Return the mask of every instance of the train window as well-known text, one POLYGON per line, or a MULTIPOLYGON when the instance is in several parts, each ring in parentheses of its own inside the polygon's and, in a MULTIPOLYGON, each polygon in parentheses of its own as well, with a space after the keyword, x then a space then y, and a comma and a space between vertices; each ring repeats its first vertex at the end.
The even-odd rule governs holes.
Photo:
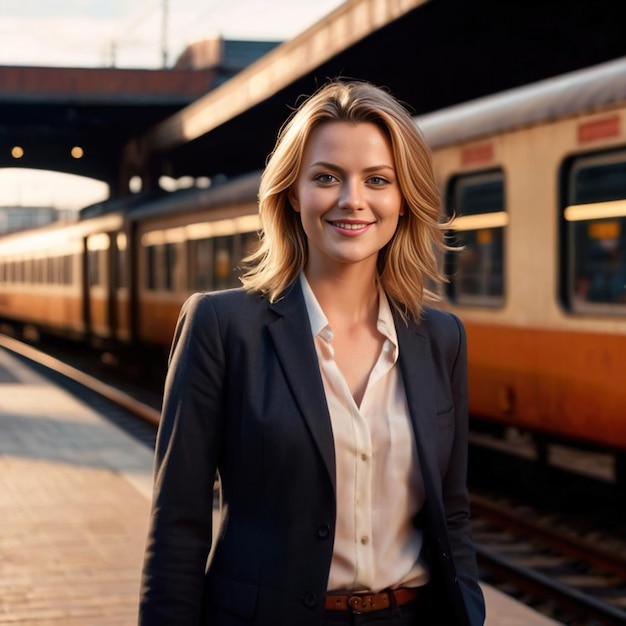
POLYGON ((586 312, 623 313, 626 308, 626 150, 607 154, 582 157, 573 161, 568 172, 564 214, 564 258, 566 270, 562 274, 565 285, 564 300, 569 309, 575 312, 586 312))
POLYGON ((26 262, 23 258, 19 261, 18 274, 18 279, 20 283, 25 283, 26 281, 25 276, 26 278, 26 262))
POLYGON ((188 250, 189 258, 188 288, 193 291, 210 291, 213 287, 213 241, 209 238, 190 241, 188 250))
POLYGON ((121 287, 123 288, 128 287, 128 264, 127 241, 127 237, 125 233, 118 233, 115 242, 116 242, 115 283, 118 288, 121 287))
POLYGON ((173 291, 175 288, 175 281, 177 258, 177 253, 176 244, 172 243, 166 243, 163 247, 164 273, 164 283, 163 288, 168 291, 173 291))
POLYGON ((89 286, 93 286, 100 285, 102 280, 100 264, 101 250, 88 250, 87 263, 88 261, 88 278, 89 286))
POLYGON ((39 258, 37 261, 37 284, 45 284, 45 279, 46 275, 45 270, 45 259, 39 258))
POLYGON ((56 257, 51 257, 46 260, 46 265, 47 275, 46 282, 49 284, 54 284, 56 281, 56 274, 55 269, 56 261, 56 257))
POLYGON ((214 274, 213 289, 225 289, 233 286, 236 284, 234 275, 236 271, 234 266, 237 264, 234 253, 234 236, 223 236, 214 238, 214 274))
POLYGON ((492 306, 502 306, 504 299, 504 231, 508 218, 505 207, 504 186, 504 177, 501 171, 489 172, 456 177, 451 182, 448 195, 449 201, 447 208, 449 214, 457 216, 453 224, 454 235, 452 239, 452 244, 463 246, 461 251, 448 254, 446 258, 446 273, 450 278, 450 282, 447 286, 447 294, 451 301, 461 305, 492 306))
POLYGON ((145 248, 145 259, 146 263, 145 274, 145 287, 149 290, 156 290, 157 288, 157 246, 152 245, 145 248))
POLYGON ((260 242, 259 234, 255 232, 242 233, 241 253, 242 259, 248 256, 257 250, 259 246, 260 242))
POLYGON ((60 269, 59 267, 60 276, 59 281, 61 284, 68 285, 72 284, 72 255, 66 255, 60 258, 60 269))

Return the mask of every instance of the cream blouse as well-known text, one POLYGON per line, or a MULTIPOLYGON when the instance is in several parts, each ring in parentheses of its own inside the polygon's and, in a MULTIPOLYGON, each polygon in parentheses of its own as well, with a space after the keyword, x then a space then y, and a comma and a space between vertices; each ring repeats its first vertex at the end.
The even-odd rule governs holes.
POLYGON ((357 406, 345 380, 334 359, 333 332, 305 276, 301 273, 301 282, 322 377, 333 430, 336 466, 337 508, 334 548, 327 590, 376 591, 390 587, 423 585, 429 580, 429 573, 420 557, 423 541, 422 533, 410 522, 424 503, 424 490, 403 382, 398 362, 399 347, 393 318, 388 300, 383 290, 379 290, 378 330, 385 338, 381 352, 371 372, 361 404, 357 406))

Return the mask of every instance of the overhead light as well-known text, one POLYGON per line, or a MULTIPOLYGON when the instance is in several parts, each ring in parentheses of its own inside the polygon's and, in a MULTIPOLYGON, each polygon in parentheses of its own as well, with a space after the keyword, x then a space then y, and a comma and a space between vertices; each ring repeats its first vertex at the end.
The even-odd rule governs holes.
POLYGON ((75 159, 79 159, 83 157, 84 155, 84 150, 79 146, 73 146, 71 150, 71 156, 75 159))
POLYGON ((143 184, 142 178, 138 175, 135 175, 130 178, 128 185, 129 189, 132 193, 137 193, 141 191, 143 184))
POLYGON ((22 147, 20 146, 14 146, 11 150, 11 154, 13 158, 18 159, 22 158, 24 155, 24 151, 22 147))

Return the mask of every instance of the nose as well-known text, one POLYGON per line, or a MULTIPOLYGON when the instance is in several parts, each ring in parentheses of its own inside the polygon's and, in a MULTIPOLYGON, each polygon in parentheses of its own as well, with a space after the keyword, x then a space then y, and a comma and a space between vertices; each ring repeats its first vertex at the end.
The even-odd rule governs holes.
POLYGON ((362 188, 359 181, 349 179, 345 181, 341 189, 341 194, 339 200, 339 208, 351 211, 363 210, 365 207, 365 201, 362 188))

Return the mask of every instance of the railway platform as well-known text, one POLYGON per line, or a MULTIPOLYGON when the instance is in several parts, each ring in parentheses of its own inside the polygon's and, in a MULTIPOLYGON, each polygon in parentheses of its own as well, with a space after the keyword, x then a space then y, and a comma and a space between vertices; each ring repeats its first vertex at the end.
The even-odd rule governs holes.
MULTIPOLYGON (((140 571, 147 529, 151 491, 152 451, 105 418, 95 410, 41 376, 9 352, 0 347, 0 567, 0 623, 24 626, 131 626, 136 624, 140 571)), ((485 584, 488 612, 486 626, 557 626, 557 622, 548 619, 485 584)))

